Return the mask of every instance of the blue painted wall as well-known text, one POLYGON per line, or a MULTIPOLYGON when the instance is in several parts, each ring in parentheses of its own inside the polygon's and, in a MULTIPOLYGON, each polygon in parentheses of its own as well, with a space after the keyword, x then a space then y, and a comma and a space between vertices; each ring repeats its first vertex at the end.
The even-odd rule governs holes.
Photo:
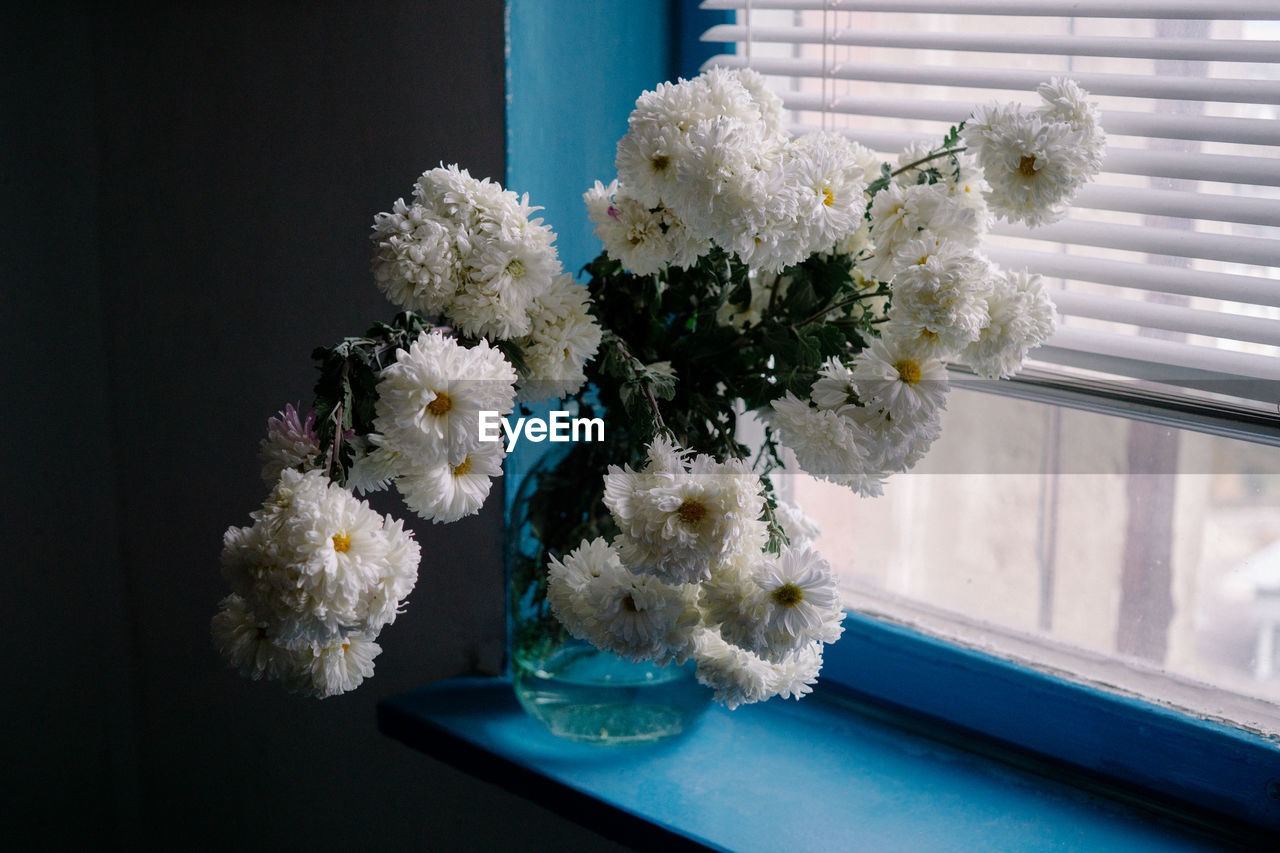
POLYGON ((566 270, 576 273, 600 252, 600 244, 591 231, 581 196, 597 179, 607 183, 614 177, 615 144, 627 129, 627 118, 639 93, 675 76, 675 4, 667 0, 509 0, 507 7, 507 144, 506 185, 545 208, 542 215, 558 234, 557 246, 566 270))

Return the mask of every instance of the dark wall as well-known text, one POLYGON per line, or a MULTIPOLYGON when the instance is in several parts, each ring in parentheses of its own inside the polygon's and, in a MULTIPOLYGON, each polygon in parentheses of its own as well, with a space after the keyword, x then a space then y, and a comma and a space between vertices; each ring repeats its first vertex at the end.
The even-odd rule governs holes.
POLYGON ((503 5, 496 0, 438 2, 191 3, 158 10, 99 4, 38 4, 38 11, 0 13, 2 252, 5 275, 3 335, 4 575, 0 604, 8 644, 0 831, 7 840, 93 842, 87 847, 285 849, 601 849, 599 838, 414 753, 375 732, 377 699, 460 671, 499 667, 503 634, 500 494, 480 516, 448 527, 417 523, 424 563, 407 612, 382 634, 376 676, 353 694, 320 702, 287 695, 274 684, 246 682, 224 667, 211 648, 207 623, 226 588, 216 569, 221 533, 228 524, 243 524, 264 496, 255 452, 267 418, 288 401, 308 401, 314 376, 308 353, 391 313, 368 276, 368 226, 428 167, 456 161, 478 175, 503 176, 503 5))

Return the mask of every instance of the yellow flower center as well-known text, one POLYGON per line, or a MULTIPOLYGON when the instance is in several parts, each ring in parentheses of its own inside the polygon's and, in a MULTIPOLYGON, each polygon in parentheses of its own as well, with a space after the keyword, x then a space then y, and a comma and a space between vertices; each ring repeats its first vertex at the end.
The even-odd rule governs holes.
POLYGON ((441 391, 437 391, 434 399, 426 405, 426 410, 431 414, 438 417, 444 415, 450 411, 453 405, 451 397, 448 393, 441 391))
POLYGON ((920 337, 934 342, 938 337, 937 333, 929 329, 925 328, 920 332, 920 337))
POLYGON ((661 172, 666 170, 670 163, 669 158, 665 155, 658 154, 651 158, 651 163, 655 172, 661 172))
POLYGON ((515 258, 508 263, 506 270, 512 278, 520 278, 525 274, 526 268, 523 262, 519 259, 515 258))
POLYGON ((1019 173, 1025 177, 1034 177, 1037 172, 1035 166, 1036 160, 1034 156, 1023 155, 1021 158, 1018 168, 1019 173))
POLYGON ((823 204, 826 206, 832 206, 834 203, 834 194, 830 188, 823 188, 822 193, 824 197, 823 204))
POLYGON ((904 359, 894 364, 894 368, 897 370, 900 380, 909 385, 914 385, 921 381, 922 373, 920 366, 916 361, 909 359, 904 359))
POLYGON ((349 550, 351 543, 350 537, 346 533, 340 532, 331 537, 335 552, 345 553, 349 550))
POLYGON ((629 592, 621 601, 621 605, 624 610, 630 613, 640 612, 633 597, 629 592))
POLYGON ((463 476, 469 473, 472 467, 472 463, 468 454, 464 459, 463 462, 455 466, 450 464, 450 469, 452 474, 455 478, 463 476))
POLYGON ((701 521, 708 515, 708 511, 706 507, 698 501, 691 499, 685 499, 677 509, 676 514, 681 521, 690 524, 695 524, 701 521))
POLYGON ((793 607, 803 600, 803 593, 801 589, 795 585, 790 583, 779 586, 770 593, 770 597, 774 603, 784 607, 793 607))

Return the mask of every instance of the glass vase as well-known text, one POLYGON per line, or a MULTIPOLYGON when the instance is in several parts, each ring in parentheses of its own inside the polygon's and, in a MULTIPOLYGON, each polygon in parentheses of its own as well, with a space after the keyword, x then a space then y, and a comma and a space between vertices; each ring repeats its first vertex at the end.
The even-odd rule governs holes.
POLYGON ((582 443, 554 446, 524 476, 509 509, 507 547, 510 654, 510 665, 516 696, 526 711, 556 735, 575 741, 610 745, 654 742, 680 735, 694 724, 710 702, 711 692, 695 680, 693 663, 660 667, 650 663, 633 663, 570 636, 551 613, 546 598, 548 558, 570 553, 584 539, 613 536, 612 523, 602 502, 602 484, 607 465, 631 461, 625 457, 609 459, 609 447, 582 443))

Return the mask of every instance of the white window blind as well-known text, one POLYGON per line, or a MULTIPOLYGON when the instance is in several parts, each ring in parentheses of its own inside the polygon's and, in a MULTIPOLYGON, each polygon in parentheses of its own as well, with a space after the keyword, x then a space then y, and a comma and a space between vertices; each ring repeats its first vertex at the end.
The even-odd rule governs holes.
POLYGON ((752 67, 768 77, 785 103, 795 133, 834 128, 890 158, 917 140, 935 142, 977 106, 993 100, 1036 103, 1035 86, 1053 76, 1069 75, 1098 100, 1109 141, 1103 175, 1080 193, 1068 218, 1036 230, 997 221, 988 240, 989 255, 1004 266, 1029 269, 1048 278, 1064 322, 1048 344, 1031 354, 1041 368, 1148 389, 1165 399, 1196 399, 1264 417, 1280 404, 1280 2, 1276 0, 1041 0, 707 0, 703 9, 737 10, 736 23, 713 27, 702 39, 738 45, 707 64, 752 67))

